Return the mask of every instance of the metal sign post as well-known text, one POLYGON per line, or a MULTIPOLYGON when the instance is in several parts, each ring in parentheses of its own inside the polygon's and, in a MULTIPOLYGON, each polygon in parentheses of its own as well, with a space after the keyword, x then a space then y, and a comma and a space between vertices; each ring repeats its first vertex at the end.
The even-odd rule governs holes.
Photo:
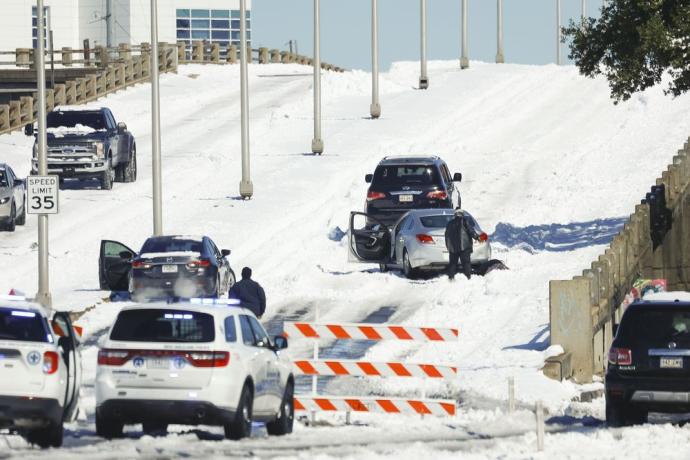
POLYGON ((314 137, 311 144, 312 152, 319 155, 323 154, 324 144, 321 135, 321 70, 320 47, 320 0, 314 0, 314 56, 313 60, 314 74, 313 94, 314 100, 314 137))
POLYGON ((419 81, 419 89, 427 89, 429 84, 427 72, 427 4, 426 0, 420 0, 420 36, 421 40, 420 47, 420 61, 421 71, 419 81))
POLYGON ((561 58, 561 0, 556 0, 556 5, 557 27, 557 31, 556 38, 557 36, 556 51, 557 51, 556 56, 556 65, 562 65, 561 58))
POLYGON ((248 117, 249 106, 248 101, 248 80, 247 57, 246 22, 246 0, 240 0, 240 42, 241 46, 240 59, 241 111, 241 139, 242 161, 242 179, 240 183, 240 194, 243 199, 250 199, 253 194, 253 185, 250 178, 249 132, 248 117))
POLYGON ((152 179, 153 189, 152 193, 153 199, 153 232, 154 236, 158 236, 162 235, 162 176, 161 153, 160 112, 159 71, 159 54, 158 47, 157 0, 151 0, 151 59, 152 131, 152 171, 153 175, 152 179))
POLYGON ((378 17, 377 0, 371 0, 372 15, 371 20, 371 29, 372 77, 372 102, 370 106, 370 114, 372 119, 376 119, 380 117, 381 113, 381 109, 379 101, 379 84, 378 39, 378 33, 377 29, 378 17))
POLYGON ((497 48, 496 63, 504 63, 504 43, 503 28, 503 0, 497 0, 497 48))
MULTIPOLYGON (((37 0, 37 42, 38 48, 35 56, 37 73, 38 105, 37 121, 38 127, 37 141, 38 145, 38 176, 47 176, 47 156, 46 109, 45 62, 45 43, 44 4, 43 0, 37 0)), ((49 285, 49 237, 48 215, 43 213, 38 216, 38 290, 35 300, 45 307, 51 307, 52 301, 49 285)))
POLYGON ((469 68, 468 36, 468 7, 467 0, 462 0, 461 11, 461 25, 462 29, 461 36, 461 56, 460 63, 461 69, 465 69, 469 68))

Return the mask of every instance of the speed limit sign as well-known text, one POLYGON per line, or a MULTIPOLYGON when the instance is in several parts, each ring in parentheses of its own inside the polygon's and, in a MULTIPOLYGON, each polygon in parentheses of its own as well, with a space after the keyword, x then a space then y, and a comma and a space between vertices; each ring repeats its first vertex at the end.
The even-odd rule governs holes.
POLYGON ((28 176, 26 181, 27 187, 27 201, 28 207, 27 212, 30 214, 58 214, 58 200, 59 180, 58 176, 52 175, 50 176, 28 176))

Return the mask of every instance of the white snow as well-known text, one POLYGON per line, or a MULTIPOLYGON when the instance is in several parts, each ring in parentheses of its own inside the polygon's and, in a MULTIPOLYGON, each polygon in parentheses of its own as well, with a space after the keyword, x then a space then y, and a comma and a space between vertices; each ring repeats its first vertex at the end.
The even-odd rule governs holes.
POLYGON ((159 252, 143 253, 139 255, 139 258, 145 258, 166 257, 192 257, 197 256, 201 253, 193 251, 172 251, 170 252, 159 252))
MULTIPOLYGON (((177 75, 161 75, 164 233, 201 233, 233 251, 230 261, 236 271, 249 265, 268 295, 266 319, 306 311, 304 319, 311 319, 318 304, 321 322, 357 322, 383 307, 394 307, 389 323, 460 328, 458 343, 410 344, 384 341, 368 350, 365 359, 457 364, 460 371, 456 382, 426 384, 428 396, 461 398, 460 414, 455 420, 386 416, 352 416, 359 424, 343 427, 343 416, 321 416, 335 427, 297 427, 294 436, 268 442, 261 437, 239 443, 199 441, 187 427, 161 440, 143 436, 106 443, 93 435, 95 348, 92 340, 84 352, 85 384, 83 405, 89 418, 71 426, 64 453, 30 451, 22 439, 8 436, 9 458, 124 458, 185 455, 219 458, 247 451, 286 458, 383 457, 549 458, 662 455, 676 458, 684 455, 675 446, 688 443, 690 429, 665 422, 648 427, 606 431, 600 424, 604 402, 570 403, 583 390, 601 389, 601 381, 588 386, 550 381, 539 372, 545 358, 559 351, 549 347, 548 280, 575 276, 605 249, 601 245, 560 252, 528 250, 492 242, 495 257, 503 260, 510 269, 451 283, 444 277, 409 282, 397 273, 379 273, 377 267, 347 263, 347 238, 334 238, 348 227, 349 210, 362 210, 367 188, 364 178, 385 154, 441 155, 453 172, 463 172, 462 200, 489 234, 500 221, 516 226, 582 223, 628 216, 690 133, 690 97, 667 98, 661 89, 648 90, 615 107, 609 99, 606 81, 581 78, 573 67, 473 64, 470 70, 460 71, 455 62, 429 62, 430 89, 417 92, 418 63, 397 63, 381 78, 382 119, 369 120, 370 75, 364 72, 323 73, 323 134, 326 150, 321 158, 308 154, 312 135, 311 77, 307 68, 294 65, 250 65, 251 169, 255 195, 249 202, 238 199, 240 175, 239 68, 235 66, 182 66, 177 75), (566 417, 564 432, 547 435, 545 453, 535 453, 532 406, 541 399, 551 416, 566 417), (515 377, 519 412, 506 415, 508 377, 515 377)), ((138 248, 151 233, 150 87, 143 84, 97 102, 112 109, 118 121, 125 121, 137 140, 139 180, 132 184, 116 184, 113 191, 100 191, 94 183, 68 184, 61 193, 60 214, 50 218, 51 287, 55 305, 62 310, 98 305, 80 320, 87 335, 102 334, 124 303, 103 302, 109 293, 98 290, 97 263, 100 239, 113 239, 138 248)), ((0 293, 15 287, 30 293, 36 290, 36 218, 30 216, 26 226, 0 236, 0 293)), ((328 392, 358 394, 419 395, 423 383, 415 379, 335 379, 328 392)), ((0 156, 22 176, 30 171, 32 139, 17 133, 0 137, 0 156)), ((290 344, 293 356, 308 357, 310 342, 294 340, 290 344)))
POLYGON ((649 292, 643 296, 643 300, 650 301, 679 301, 690 302, 690 293, 681 291, 671 291, 669 292, 649 292))
POLYGON ((63 137, 67 135, 84 135, 99 131, 106 131, 102 129, 97 130, 89 126, 77 123, 75 126, 67 126, 51 127, 46 129, 47 133, 55 136, 56 137, 63 137))

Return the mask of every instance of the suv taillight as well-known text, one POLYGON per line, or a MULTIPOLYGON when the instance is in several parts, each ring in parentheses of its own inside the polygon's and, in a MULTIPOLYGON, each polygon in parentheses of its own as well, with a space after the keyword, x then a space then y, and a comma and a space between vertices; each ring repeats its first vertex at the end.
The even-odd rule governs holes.
POLYGON ((125 364, 129 360, 130 356, 130 352, 123 350, 101 349, 98 354, 98 365, 121 366, 125 364))
POLYGON ((624 348, 610 348, 609 355, 608 359, 610 364, 619 365, 624 365, 624 366, 632 364, 632 354, 630 349, 624 348))
POLYGON ((372 201, 386 198, 386 194, 381 192, 371 191, 369 191, 367 195, 367 201, 372 201))
POLYGON ((200 352, 195 351, 193 352, 188 352, 185 357, 195 367, 224 367, 228 365, 230 357, 228 352, 213 351, 207 352, 206 351, 200 352))
POLYGON ((427 198, 431 199, 435 199, 444 200, 448 198, 448 196, 447 192, 443 191, 432 191, 427 193, 427 198))
POLYGON ((420 243, 425 244, 435 244, 435 243, 433 239, 434 238, 429 235, 425 234, 418 234, 417 233, 416 238, 420 243))
POLYGON ((59 361, 58 360, 58 356, 57 352, 51 351, 45 351, 43 357, 43 372, 48 375, 53 374, 58 370, 59 361))

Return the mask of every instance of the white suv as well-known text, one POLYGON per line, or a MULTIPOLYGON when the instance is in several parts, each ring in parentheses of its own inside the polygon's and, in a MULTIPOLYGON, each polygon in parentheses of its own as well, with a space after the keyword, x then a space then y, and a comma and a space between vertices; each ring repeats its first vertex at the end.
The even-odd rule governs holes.
POLYGON ((150 303, 124 308, 119 314, 107 337, 100 345, 96 382, 96 434, 106 438, 122 437, 124 425, 141 423, 146 434, 158 434, 167 430, 168 424, 224 426, 226 438, 239 439, 250 435, 252 421, 266 422, 268 434, 281 435, 292 432, 294 413, 293 395, 294 381, 289 361, 279 350, 287 348, 287 339, 279 336, 271 340, 254 315, 231 300, 193 299, 176 304, 150 303))
POLYGON ((82 371, 78 337, 67 312, 57 312, 50 314, 39 305, 31 303, 20 297, 0 296, 0 427, 20 433, 31 443, 44 447, 58 447, 62 445, 63 433, 63 422, 73 421, 76 417, 82 371))

